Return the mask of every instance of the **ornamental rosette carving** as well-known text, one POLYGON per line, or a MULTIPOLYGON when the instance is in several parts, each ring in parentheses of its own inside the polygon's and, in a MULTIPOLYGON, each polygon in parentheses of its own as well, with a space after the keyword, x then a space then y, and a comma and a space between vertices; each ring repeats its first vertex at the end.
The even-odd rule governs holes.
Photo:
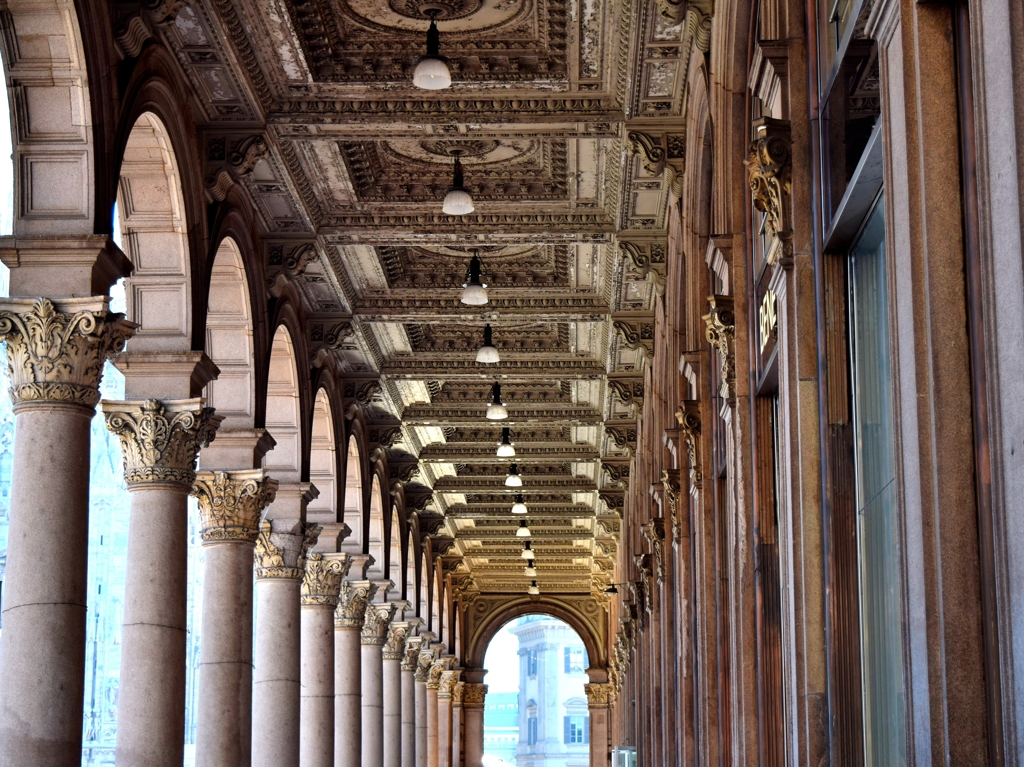
POLYGON ((461 675, 461 670, 446 670, 441 673, 438 684, 438 698, 452 698, 457 684, 459 684, 461 675))
POLYGON ((152 483, 174 483, 191 488, 195 478, 195 465, 199 449, 207 446, 212 440, 223 417, 214 415, 214 408, 203 407, 204 400, 164 401, 152 399, 143 401, 110 401, 101 403, 100 408, 104 415, 107 428, 120 439, 123 459, 124 478, 128 486, 152 483))
POLYGON ((405 622, 392 622, 388 628, 386 638, 383 649, 383 658, 387 660, 403 660, 405 655, 405 645, 411 626, 405 622))
POLYGON ((316 541, 322 529, 318 524, 303 524, 302 533, 274 532, 270 521, 264 520, 261 524, 254 552, 256 579, 280 579, 303 580, 305 572, 306 559, 309 551, 316 541), (297 546, 279 546, 278 542, 297 543, 297 546))
POLYGON ((748 172, 748 179, 754 207, 766 215, 766 228, 770 243, 765 257, 773 267, 783 257, 792 256, 792 227, 790 219, 791 173, 791 144, 788 122, 764 118, 756 123, 757 137, 750 145, 749 155, 744 162, 748 172))
POLYGON ((675 415, 680 427, 680 434, 685 445, 689 464, 689 476, 691 485, 698 490, 701 486, 702 474, 700 450, 701 422, 700 403, 696 400, 683 400, 675 415))
POLYGON ((706 339, 719 353, 721 367, 720 396, 728 402, 734 395, 735 371, 735 318, 733 310, 733 301, 731 297, 715 295, 709 297, 709 313, 702 317, 706 325, 706 339))
POLYGON ((414 672, 418 671, 422 639, 419 637, 408 637, 403 651, 401 665, 401 671, 414 672))
POLYGON ((388 628, 395 611, 395 605, 391 603, 375 604, 371 603, 366 605, 360 640, 362 645, 383 645, 387 639, 388 628))
POLYGON ((104 363, 108 357, 121 351, 138 326, 126 320, 123 314, 107 311, 107 299, 88 298, 62 300, 56 305, 48 299, 5 299, 0 302, 0 340, 7 343, 7 362, 11 382, 10 393, 14 406, 29 403, 61 403, 93 408, 99 400, 98 387, 104 363))
POLYGON ((335 611, 335 628, 361 628, 368 603, 376 592, 377 588, 376 584, 368 581, 348 581, 342 580, 338 605, 335 611))
POLYGON ((311 553, 307 558, 301 590, 301 604, 308 606, 327 606, 334 607, 338 605, 342 578, 347 574, 351 564, 350 559, 346 554, 329 558, 320 553, 311 553))
POLYGON ((278 482, 265 476, 263 470, 251 470, 234 472, 206 471, 197 472, 191 495, 197 498, 201 519, 201 533, 204 544, 224 541, 255 542, 260 530, 260 521, 264 511, 276 497, 278 482))
POLYGON ((462 702, 464 707, 483 707, 488 689, 488 685, 480 683, 475 683, 463 682, 462 685, 462 702))
POLYGON ((589 707, 593 708, 606 707, 612 702, 613 692, 611 684, 591 683, 584 685, 586 695, 589 707))

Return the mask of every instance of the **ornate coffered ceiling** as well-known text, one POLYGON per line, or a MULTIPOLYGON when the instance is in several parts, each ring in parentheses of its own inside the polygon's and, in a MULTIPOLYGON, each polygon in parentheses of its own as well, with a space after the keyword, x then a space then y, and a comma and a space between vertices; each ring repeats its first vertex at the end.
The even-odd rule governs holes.
POLYGON ((644 396, 643 371, 654 355, 653 310, 665 283, 667 203, 685 168, 684 98, 688 73, 707 51, 709 1, 512 0, 190 0, 166 23, 134 22, 136 35, 121 40, 127 54, 145 36, 163 36, 196 90, 210 204, 236 185, 249 195, 266 238, 267 292, 278 296, 288 280, 296 283, 306 305, 311 366, 335 365, 348 376, 345 401, 366 410, 373 441, 388 449, 393 481, 405 485, 407 499, 464 591, 523 592, 526 584, 511 504, 519 492, 525 498, 542 591, 598 593, 611 579, 625 485, 644 396), (411 71, 423 50, 430 7, 436 9, 442 53, 450 62, 454 86, 441 92, 412 87, 411 71), (458 150, 477 210, 464 218, 440 212, 458 150), (476 308, 458 302, 471 253, 478 250, 490 301, 476 308), (510 461, 494 455, 503 425, 511 428, 523 488, 503 485, 510 461), (497 379, 510 414, 504 423, 485 419, 487 395, 497 379), (502 362, 482 366, 474 356, 488 323, 502 362))

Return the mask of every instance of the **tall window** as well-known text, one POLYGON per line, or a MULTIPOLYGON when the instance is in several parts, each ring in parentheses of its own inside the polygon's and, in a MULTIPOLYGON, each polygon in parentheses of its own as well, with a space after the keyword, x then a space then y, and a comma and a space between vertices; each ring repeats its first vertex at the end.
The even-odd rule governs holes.
POLYGON ((527 673, 528 677, 533 677, 537 676, 538 670, 538 654, 536 650, 527 650, 527 673))
POLYGON ((887 767, 906 764, 905 698, 902 656, 901 552, 897 527, 893 419, 886 268, 883 204, 877 202, 850 254, 848 265, 855 479, 861 620, 861 640, 865 764, 887 767))
POLYGON ((564 673, 568 674, 573 673, 583 673, 586 668, 586 655, 583 646, 567 646, 563 648, 564 673))
POLYGON ((527 743, 531 746, 536 745, 538 738, 538 718, 535 716, 530 716, 527 721, 527 743))
POLYGON ((563 743, 567 744, 585 744, 589 743, 589 717, 576 715, 578 716, 565 716, 563 721, 564 727, 563 743))

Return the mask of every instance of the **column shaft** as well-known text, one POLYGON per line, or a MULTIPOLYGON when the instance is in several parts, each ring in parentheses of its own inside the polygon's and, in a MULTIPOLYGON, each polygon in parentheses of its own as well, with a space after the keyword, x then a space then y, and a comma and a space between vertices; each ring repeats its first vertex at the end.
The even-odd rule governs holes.
POLYGON ((93 409, 54 403, 39 408, 23 406, 17 410, 8 532, 9 546, 3 593, 3 630, 0 644, 0 764, 27 767, 77 767, 81 762, 85 658, 90 422, 93 409))
POLYGON ((361 751, 361 677, 360 632, 359 627, 341 628, 336 627, 335 632, 335 767, 360 767, 361 751))
POLYGON ((403 666, 401 670, 401 719, 400 723, 401 731, 401 767, 416 767, 416 714, 415 675, 413 669, 407 669, 403 666))
POLYGON ((257 599, 257 621, 253 697, 253 767, 298 767, 299 758, 300 682, 300 580, 291 578, 261 578, 256 581, 257 599))
POLYGON ((401 767, 403 739, 402 722, 403 712, 401 662, 399 658, 383 658, 383 767, 401 767))
POLYGON ((334 605, 303 605, 301 612, 301 658, 300 739, 300 767, 333 767, 334 759, 334 661, 335 655, 334 640, 334 605))
POLYGON ((451 736, 452 714, 451 698, 439 694, 437 702, 437 767, 451 767, 451 736))
POLYGON ((464 738, 465 767, 482 767, 482 761, 484 753, 484 720, 485 700, 487 685, 476 683, 465 683, 462 696, 463 702, 464 738))
POLYGON ((415 685, 415 767, 428 767, 428 702, 427 687, 425 681, 416 680, 415 685))
POLYGON ((438 689, 430 684, 426 689, 427 755, 427 767, 439 767, 439 752, 438 748, 439 740, 438 697, 438 689))
POLYGON ((362 644, 361 649, 362 675, 362 687, 361 710, 362 733, 361 762, 362 767, 383 767, 383 690, 381 646, 374 644, 362 644))

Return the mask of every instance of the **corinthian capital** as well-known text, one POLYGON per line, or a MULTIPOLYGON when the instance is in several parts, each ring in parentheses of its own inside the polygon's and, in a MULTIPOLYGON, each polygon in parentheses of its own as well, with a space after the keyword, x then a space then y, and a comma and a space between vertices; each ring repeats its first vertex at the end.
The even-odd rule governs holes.
POLYGON ((441 657, 433 660, 429 666, 426 683, 428 689, 438 689, 441 683, 442 675, 449 669, 450 659, 447 657, 441 657))
POLYGON ((111 355, 120 351, 138 326, 125 320, 124 314, 109 312, 107 297, 62 300, 6 298, 0 301, 0 340, 8 344, 8 369, 12 384, 10 391, 14 406, 29 403, 63 403, 93 408, 99 400, 98 387, 104 362, 111 355))
POLYGON ((395 612, 395 605, 391 603, 371 603, 366 606, 363 624, 360 637, 362 645, 381 645, 385 643, 388 631, 388 626, 395 612))
POLYGON ((416 672, 419 664, 421 637, 408 637, 403 652, 401 666, 401 671, 409 671, 416 672))
POLYGON ((611 702, 614 694, 612 684, 604 684, 593 683, 584 685, 589 708, 603 708, 608 706, 611 702))
POLYGON ((335 628, 361 628, 366 611, 367 604, 376 592, 377 586, 369 581, 342 581, 338 604, 335 614, 335 628))
POLYGON ((174 483, 191 488, 195 478, 195 464, 199 449, 208 445, 212 440, 223 417, 215 415, 213 408, 204 407, 205 399, 166 401, 151 400, 140 401, 106 401, 100 404, 108 429, 120 439, 123 458, 125 482, 129 485, 160 483, 174 483))
POLYGON ((724 296, 709 296, 709 313, 702 317, 706 325, 706 339, 719 353, 721 364, 720 396, 726 400, 731 400, 734 393, 733 388, 735 381, 735 318, 733 310, 733 298, 724 296))
POLYGON ((347 574, 350 564, 350 560, 347 554, 335 555, 329 558, 320 553, 312 553, 307 558, 301 592, 301 604, 308 606, 324 606, 337 607, 342 578, 347 574))
POLYGON ((420 651, 417 660, 417 665, 415 673, 415 682, 429 683, 430 671, 435 660, 435 655, 430 646, 431 641, 435 638, 433 632, 424 632, 420 637, 420 651))
POLYGON ((283 579, 300 580, 304 579, 306 559, 310 549, 315 543, 321 529, 319 525, 296 522, 294 529, 285 531, 274 531, 270 521, 265 520, 261 523, 254 553, 256 579, 283 579))
POLYGON ((408 622, 400 621, 393 621, 388 628, 387 635, 383 649, 383 658, 390 660, 403 660, 405 653, 405 643, 411 627, 408 622))
POLYGON ((463 703, 464 707, 468 707, 479 708, 484 706, 486 694, 488 690, 488 685, 480 683, 475 683, 463 682, 463 703))
POLYGON ((452 698, 456 687, 460 683, 461 670, 446 670, 441 673, 438 686, 438 698, 452 698))
POLYGON ((259 534, 259 524, 264 510, 275 499, 278 481, 267 478, 262 469, 230 472, 202 471, 197 473, 191 494, 198 499, 204 544, 222 541, 237 541, 254 542, 259 534))

